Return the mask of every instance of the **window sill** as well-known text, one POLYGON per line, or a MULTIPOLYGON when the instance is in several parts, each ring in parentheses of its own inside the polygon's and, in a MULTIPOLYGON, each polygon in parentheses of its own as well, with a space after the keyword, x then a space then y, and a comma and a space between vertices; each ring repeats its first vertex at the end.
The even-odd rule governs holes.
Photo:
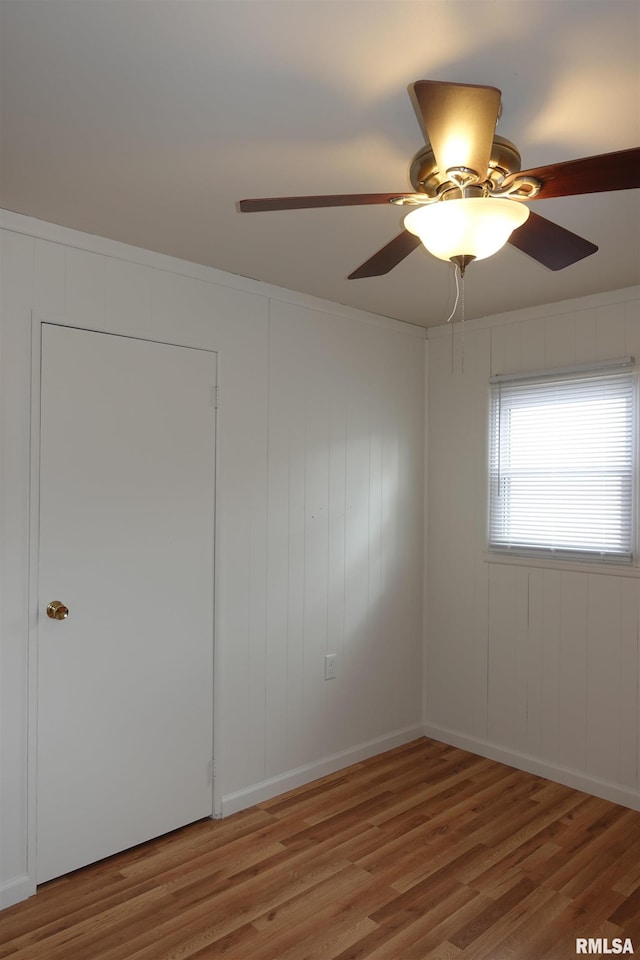
POLYGON ((635 561, 630 563, 622 562, 610 562, 606 563, 596 561, 565 559, 557 559, 550 557, 532 556, 488 551, 483 554, 485 562, 494 564, 558 570, 568 572, 577 572, 640 579, 640 568, 635 561))

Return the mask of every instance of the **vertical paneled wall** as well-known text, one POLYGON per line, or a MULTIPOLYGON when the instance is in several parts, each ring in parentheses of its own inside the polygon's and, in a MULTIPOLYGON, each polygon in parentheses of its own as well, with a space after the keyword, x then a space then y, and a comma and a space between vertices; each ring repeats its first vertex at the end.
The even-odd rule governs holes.
POLYGON ((422 522, 424 503, 424 330, 170 259, 4 212, 2 232, 1 399, 1 554, 2 594, 0 648, 0 906, 33 893, 35 778, 29 779, 27 747, 33 744, 34 703, 29 708, 29 627, 37 618, 38 596, 29 596, 29 482, 32 316, 82 327, 217 351, 220 396, 217 427, 216 556, 215 796, 218 811, 227 812, 417 735, 422 725, 422 522), (337 653, 337 678, 324 681, 324 654, 337 653))
POLYGON ((640 712, 638 638, 640 590, 639 567, 624 570, 573 564, 496 560, 486 553, 488 385, 490 375, 539 370, 631 355, 640 358, 640 292, 636 288, 469 323, 465 332, 437 329, 429 335, 428 412, 429 434, 426 695, 427 730, 434 735, 634 806, 640 806, 639 737, 640 712))
POLYGON ((353 322, 338 314, 272 299, 269 308, 268 385, 261 405, 266 421, 263 503, 252 524, 253 538, 244 548, 262 564, 265 579, 251 586, 247 611, 250 642, 225 645, 225 712, 248 732, 241 744, 234 736, 224 746, 224 769, 230 773, 224 804, 225 813, 262 795, 260 783, 271 793, 320 773, 317 763, 327 758, 336 768, 366 744, 383 746, 391 735, 417 734, 422 714, 422 683, 415 666, 422 663, 423 413, 424 366, 420 341, 414 329, 403 332, 391 324, 353 322), (336 679, 323 678, 326 654, 336 654, 336 679))
POLYGON ((423 490, 421 485, 423 452, 421 419, 415 415, 421 379, 422 352, 416 340, 381 326, 358 326, 313 310, 275 302, 271 304, 269 381, 268 568, 265 711, 272 718, 266 744, 266 775, 302 766, 318 747, 325 756, 414 723, 421 710, 421 679, 413 672, 421 657, 422 530, 423 490), (337 655, 337 677, 324 681, 324 657, 331 652, 337 655))

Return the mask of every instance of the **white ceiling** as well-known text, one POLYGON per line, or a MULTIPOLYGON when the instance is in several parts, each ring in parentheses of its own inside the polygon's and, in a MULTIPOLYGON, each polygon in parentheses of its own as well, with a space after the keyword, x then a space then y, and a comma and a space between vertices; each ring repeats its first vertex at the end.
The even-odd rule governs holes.
MULTIPOLYGON (((345 276, 400 231, 402 210, 389 205, 239 214, 235 205, 240 198, 305 194, 402 191, 408 188, 408 163, 423 141, 406 86, 419 78, 495 85, 503 91, 503 114, 497 132, 518 144, 526 168, 640 145, 640 3, 636 0, 388 0, 228 0, 1 0, 1 207, 418 324, 445 323, 453 304, 453 268, 418 249, 386 277, 347 281, 345 276)), ((597 254, 555 274, 511 247, 467 270, 464 316, 468 318, 640 283, 640 190, 537 201, 534 210, 600 245, 597 254)))

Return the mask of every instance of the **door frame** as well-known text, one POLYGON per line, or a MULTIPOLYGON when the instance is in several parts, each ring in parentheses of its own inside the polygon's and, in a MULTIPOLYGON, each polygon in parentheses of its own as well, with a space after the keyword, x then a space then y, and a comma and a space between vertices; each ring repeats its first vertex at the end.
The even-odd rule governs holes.
MULTIPOLYGON (((83 326, 60 317, 45 316, 33 310, 31 316, 31 379, 29 513, 29 569, 28 573, 27 718, 26 742, 27 754, 26 798, 27 818, 27 873, 29 885, 28 897, 37 892, 37 797, 38 775, 37 764, 38 730, 38 651, 39 647, 40 477, 42 334, 42 326, 47 325, 58 326, 172 346, 199 350, 214 354, 216 359, 216 385, 219 373, 219 351, 187 343, 125 333, 107 327, 83 326)), ((215 819, 222 817, 222 790, 216 768, 216 758, 221 755, 221 728, 219 713, 221 702, 221 678, 217 623, 218 541, 217 529, 218 465, 218 409, 217 388, 214 409, 215 434, 214 441, 213 542, 212 546, 213 564, 213 675, 211 679, 213 688, 213 715, 211 719, 213 730, 213 756, 211 817, 215 819)))

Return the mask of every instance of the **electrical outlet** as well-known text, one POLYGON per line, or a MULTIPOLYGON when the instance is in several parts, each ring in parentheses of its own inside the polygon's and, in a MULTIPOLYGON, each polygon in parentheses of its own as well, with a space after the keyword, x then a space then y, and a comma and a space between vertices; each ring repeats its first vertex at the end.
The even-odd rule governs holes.
POLYGON ((336 654, 326 654, 325 657, 325 680, 327 680, 336 678, 336 654))

